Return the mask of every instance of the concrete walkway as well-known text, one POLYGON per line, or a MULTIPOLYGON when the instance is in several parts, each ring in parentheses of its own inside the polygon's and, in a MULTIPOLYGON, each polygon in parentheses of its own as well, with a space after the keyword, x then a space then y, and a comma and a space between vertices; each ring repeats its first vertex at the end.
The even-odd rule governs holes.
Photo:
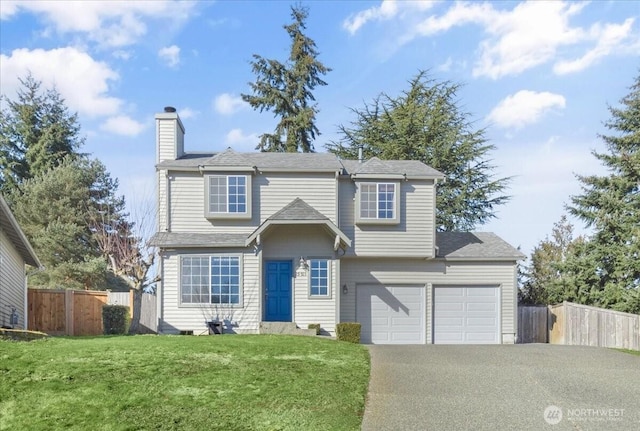
POLYGON ((368 398, 362 427, 364 431, 403 430, 627 430, 640 430, 640 356, 602 348, 533 344, 529 345, 467 346, 370 346, 372 366, 368 398))

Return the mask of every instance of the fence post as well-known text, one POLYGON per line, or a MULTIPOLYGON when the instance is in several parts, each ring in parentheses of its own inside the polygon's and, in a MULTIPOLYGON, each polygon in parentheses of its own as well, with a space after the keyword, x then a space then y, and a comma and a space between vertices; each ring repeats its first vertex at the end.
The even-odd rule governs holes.
POLYGON ((133 317, 134 301, 134 293, 133 289, 130 289, 129 292, 129 307, 130 319, 134 318, 133 317))
POLYGON ((74 291, 71 289, 65 289, 65 334, 69 336, 74 336, 74 291))

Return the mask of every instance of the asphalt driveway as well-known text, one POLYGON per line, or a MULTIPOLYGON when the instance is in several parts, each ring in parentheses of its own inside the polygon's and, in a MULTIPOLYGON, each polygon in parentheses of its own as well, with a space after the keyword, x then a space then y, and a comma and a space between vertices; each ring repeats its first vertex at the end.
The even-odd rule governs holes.
POLYGON ((366 431, 401 430, 640 430, 640 356, 602 348, 537 344, 524 345, 470 346, 429 345, 425 346, 370 346, 372 368, 370 385, 362 429, 366 431))

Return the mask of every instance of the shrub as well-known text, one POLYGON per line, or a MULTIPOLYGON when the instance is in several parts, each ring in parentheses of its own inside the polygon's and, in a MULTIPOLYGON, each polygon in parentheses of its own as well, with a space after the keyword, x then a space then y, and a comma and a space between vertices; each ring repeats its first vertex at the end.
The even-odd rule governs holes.
POLYGON ((315 324, 310 324, 308 325, 308 329, 315 329, 316 333, 316 335, 320 335, 320 331, 321 327, 320 324, 314 323, 315 324))
POLYGON ((344 341, 353 343, 358 344, 360 343, 361 327, 361 323, 351 322, 346 322, 342 323, 338 323, 336 326, 336 336, 339 341, 344 341))
POLYGON ((104 305, 102 308, 103 332, 105 335, 116 334, 127 334, 129 326, 129 307, 121 305, 104 305))

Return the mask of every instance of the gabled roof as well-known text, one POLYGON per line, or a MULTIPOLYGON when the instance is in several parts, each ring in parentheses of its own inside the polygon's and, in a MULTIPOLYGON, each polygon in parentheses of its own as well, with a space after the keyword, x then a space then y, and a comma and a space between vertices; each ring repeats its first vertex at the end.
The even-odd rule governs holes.
POLYGON ((444 174, 419 161, 413 160, 382 160, 376 157, 374 157, 366 161, 361 162, 354 160, 343 160, 342 163, 345 169, 346 173, 355 178, 359 177, 393 175, 408 177, 444 178, 444 174))
POLYGON ((297 224, 315 224, 322 225, 327 230, 338 238, 340 242, 343 246, 351 246, 351 240, 326 216, 299 198, 297 198, 267 219, 251 234, 247 240, 247 246, 254 241, 264 232, 274 225, 297 224))
POLYGON ((35 267, 39 267, 42 265, 26 237, 19 226, 4 198, 0 194, 0 229, 4 232, 16 249, 26 263, 35 267))
POLYGON ((487 232, 438 232, 436 235, 436 244, 438 248, 437 257, 449 260, 500 260, 513 261, 523 259, 527 257, 522 253, 493 233, 487 232))
POLYGON ((218 233, 214 234, 192 233, 157 232, 151 239, 150 244, 154 246, 165 248, 179 247, 208 248, 233 247, 244 247, 246 243, 246 234, 228 234, 218 233))
POLYGON ((443 174, 419 161, 411 160, 382 160, 376 157, 363 162, 355 160, 339 160, 333 153, 291 153, 269 152, 237 152, 229 148, 219 153, 186 153, 178 159, 163 161, 157 165, 157 169, 196 170, 208 170, 213 171, 228 170, 248 170, 294 172, 341 172, 356 178, 395 176, 399 178, 444 178, 443 174))

